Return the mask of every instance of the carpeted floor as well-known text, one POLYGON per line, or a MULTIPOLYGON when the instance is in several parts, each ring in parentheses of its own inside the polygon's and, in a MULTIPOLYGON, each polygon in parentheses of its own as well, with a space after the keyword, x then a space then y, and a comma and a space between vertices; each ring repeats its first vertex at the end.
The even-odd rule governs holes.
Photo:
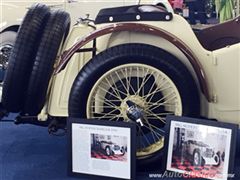
POLYGON ((0 123, 0 180, 28 180, 33 179, 37 180, 44 179, 51 179, 55 180, 67 179, 67 173, 66 169, 67 165, 67 160, 66 153, 67 155, 66 137, 57 137, 49 136, 46 128, 36 126, 28 125, 21 125, 17 126, 12 123, 0 123))
MULTIPOLYGON (((47 131, 47 128, 30 125, 15 125, 11 122, 0 122, 0 180, 58 180, 75 179, 67 176, 67 140, 66 136, 60 137, 50 136, 47 131)), ((236 180, 240 178, 240 161, 239 156, 236 163, 238 166, 236 170, 238 173, 236 180)), ((157 178, 147 178, 149 174, 145 174, 145 177, 141 175, 137 175, 137 179, 159 179, 157 178)), ((238 155, 240 151, 238 146, 238 155)))

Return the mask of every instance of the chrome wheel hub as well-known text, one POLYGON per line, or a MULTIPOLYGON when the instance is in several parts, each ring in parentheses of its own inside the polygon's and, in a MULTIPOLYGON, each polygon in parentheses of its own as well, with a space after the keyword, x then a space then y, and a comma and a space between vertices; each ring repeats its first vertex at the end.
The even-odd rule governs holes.
POLYGON ((6 44, 1 46, 0 47, 0 66, 1 70, 6 70, 7 68, 8 62, 11 52, 11 51, 13 47, 12 45, 6 44))
POLYGON ((132 120, 129 117, 129 111, 131 107, 131 105, 129 105, 129 102, 133 103, 139 110, 144 111, 144 107, 146 106, 146 101, 140 96, 136 95, 132 95, 127 97, 121 102, 120 109, 122 110, 120 110, 125 122, 129 122, 132 120))

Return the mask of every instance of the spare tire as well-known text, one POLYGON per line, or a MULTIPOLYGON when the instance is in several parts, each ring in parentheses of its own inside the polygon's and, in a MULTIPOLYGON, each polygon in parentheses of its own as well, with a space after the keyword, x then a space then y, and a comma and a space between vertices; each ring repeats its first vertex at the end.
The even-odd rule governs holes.
POLYGON ((28 85, 29 79, 31 73, 34 60, 39 42, 44 29, 45 23, 50 13, 50 9, 46 5, 40 4, 34 4, 29 10, 26 15, 21 25, 17 36, 16 41, 9 59, 8 69, 4 78, 2 100, 3 105, 6 110, 10 112, 19 112, 22 108, 24 103, 25 97, 25 93, 28 85))
POLYGON ((68 33, 70 25, 70 17, 68 13, 61 10, 56 10, 58 11, 53 12, 50 17, 46 25, 34 62, 33 68, 31 74, 27 91, 27 94, 24 107, 24 113, 30 115, 37 115, 41 110, 44 104, 47 91, 49 82, 53 71, 53 67, 61 44, 62 44, 68 33))

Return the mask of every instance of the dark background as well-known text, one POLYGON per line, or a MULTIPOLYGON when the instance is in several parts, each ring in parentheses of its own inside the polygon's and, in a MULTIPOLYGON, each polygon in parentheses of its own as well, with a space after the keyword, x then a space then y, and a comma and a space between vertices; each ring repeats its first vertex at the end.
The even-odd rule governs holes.
MULTIPOLYGON (((12 122, 0 122, 0 180, 60 180, 75 179, 77 178, 72 178, 67 175, 67 155, 68 151, 67 142, 67 136, 58 137, 54 136, 48 134, 47 128, 31 125, 16 125, 12 122)), ((238 142, 235 161, 235 180, 240 180, 240 153, 239 142, 240 130, 238 130, 238 142)), ((160 179, 158 178, 148 178, 148 173, 137 174, 137 179, 143 180, 148 179, 160 179)), ((159 161, 159 164, 155 164, 154 166, 156 170, 151 173, 158 173, 158 166, 159 170, 163 162, 159 161)), ((172 177, 167 179, 173 179, 172 177)), ((79 178, 82 179, 87 179, 85 178, 79 178)))

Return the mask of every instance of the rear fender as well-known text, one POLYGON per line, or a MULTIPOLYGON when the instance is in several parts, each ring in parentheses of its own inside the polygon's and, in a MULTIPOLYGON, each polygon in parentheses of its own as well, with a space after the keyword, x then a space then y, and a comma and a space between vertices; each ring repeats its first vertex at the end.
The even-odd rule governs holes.
POLYGON ((20 6, 18 5, 22 3, 18 3, 14 4, 12 3, 8 3, 2 2, 1 4, 0 2, 1 10, 1 15, 0 28, 0 32, 2 32, 7 31, 5 30, 14 26, 19 26, 21 23, 24 15, 27 11, 27 9, 20 6), (8 13, 11 12, 11 14, 8 13))
POLYGON ((143 33, 147 35, 150 35, 160 37, 174 45, 189 61, 195 72, 202 92, 205 96, 208 101, 210 101, 210 97, 209 92, 206 76, 204 70, 201 65, 199 60, 195 54, 191 51, 191 48, 180 39, 172 34, 163 29, 150 25, 146 24, 134 23, 117 23, 115 24, 111 24, 103 27, 92 32, 88 35, 82 38, 70 48, 68 50, 64 51, 61 57, 60 58, 60 62, 56 69, 55 70, 55 74, 58 73, 64 69, 74 54, 85 45, 90 42, 100 37, 114 33, 127 31, 128 32, 132 32, 143 33))

